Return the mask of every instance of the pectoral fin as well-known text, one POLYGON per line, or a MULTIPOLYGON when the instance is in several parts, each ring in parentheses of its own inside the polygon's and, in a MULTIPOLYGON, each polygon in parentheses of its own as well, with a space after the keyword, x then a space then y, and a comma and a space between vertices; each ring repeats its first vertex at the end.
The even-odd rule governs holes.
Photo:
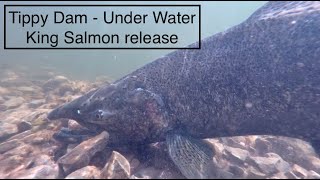
POLYGON ((218 171, 213 162, 214 151, 209 145, 202 140, 196 139, 178 134, 171 134, 167 136, 166 141, 168 148, 170 157, 181 172, 186 178, 193 179, 215 178, 219 177, 218 171))

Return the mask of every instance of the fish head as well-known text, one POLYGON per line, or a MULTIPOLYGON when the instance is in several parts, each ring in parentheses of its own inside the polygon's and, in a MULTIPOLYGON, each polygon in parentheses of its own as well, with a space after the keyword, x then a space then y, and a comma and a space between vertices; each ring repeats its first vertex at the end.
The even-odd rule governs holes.
POLYGON ((90 92, 70 102, 55 109, 49 113, 48 118, 50 120, 65 118, 76 120, 80 124, 90 129, 97 130, 106 130, 110 135, 110 139, 114 138, 113 141, 130 142, 128 141, 140 143, 146 141, 150 142, 156 139, 165 138, 164 131, 168 131, 169 123, 161 96, 158 95, 150 91, 145 88, 142 81, 139 81, 137 77, 133 76, 122 79, 116 83, 115 83, 90 92))

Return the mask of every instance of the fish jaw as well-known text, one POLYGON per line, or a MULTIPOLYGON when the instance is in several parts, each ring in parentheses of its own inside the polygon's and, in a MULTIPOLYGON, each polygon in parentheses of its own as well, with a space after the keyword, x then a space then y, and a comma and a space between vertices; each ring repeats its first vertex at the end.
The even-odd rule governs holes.
POLYGON ((49 113, 47 116, 48 119, 51 120, 55 120, 63 118, 74 119, 75 119, 75 114, 77 114, 72 111, 75 111, 71 108, 67 106, 69 106, 69 104, 65 104, 65 105, 60 106, 56 108, 50 112, 49 113))

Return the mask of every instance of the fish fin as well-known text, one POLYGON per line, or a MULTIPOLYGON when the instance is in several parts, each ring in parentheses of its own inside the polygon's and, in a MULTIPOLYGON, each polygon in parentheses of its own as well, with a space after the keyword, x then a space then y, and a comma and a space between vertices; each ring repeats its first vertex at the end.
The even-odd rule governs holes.
POLYGON ((169 155, 172 160, 186 178, 193 179, 200 179, 217 177, 217 170, 213 162, 214 151, 209 145, 202 140, 186 136, 183 136, 179 134, 169 134, 166 138, 166 142, 168 147, 169 155))
POLYGON ((312 146, 319 157, 320 157, 320 140, 312 140, 311 143, 312 146))

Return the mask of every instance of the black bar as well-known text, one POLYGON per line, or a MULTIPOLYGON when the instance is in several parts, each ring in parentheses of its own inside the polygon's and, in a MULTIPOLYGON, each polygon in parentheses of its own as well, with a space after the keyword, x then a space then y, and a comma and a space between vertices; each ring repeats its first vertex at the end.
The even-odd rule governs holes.
POLYGON ((4 37, 4 49, 6 49, 6 5, 4 5, 4 35, 3 33, 4 37))
MULTIPOLYGON (((92 1, 101 2, 109 2, 105 0, 91 0, 93 1, 87 0, 40 0, 43 2, 55 2, 53 1, 64 2, 66 1, 71 2, 78 2, 76 1, 85 2, 94 2, 92 1)), ((39 0, 33 0, 29 1, 25 0, 10 0, 6 1, 3 2, 39 2, 39 0)), ((183 0, 166 0, 169 2, 180 2, 183 0)), ((119 1, 121 2, 126 1, 130 1, 128 0, 111 0, 115 2, 115 1, 119 1)), ((140 1, 151 2, 153 1, 147 0, 137 0, 140 1)), ((211 0, 201 0, 204 1, 213 1, 211 0)), ((157 1, 162 1, 160 0, 154 0, 157 1)))
POLYGON ((201 5, 197 5, 199 9, 199 29, 198 27, 199 31, 199 49, 201 49, 201 5))
POLYGON ((42 48, 29 48, 15 47, 11 48, 13 47, 8 47, 4 49, 10 49, 14 50, 12 49, 18 50, 25 49, 29 49, 46 50, 53 49, 62 50, 66 50, 70 49, 75 50, 84 50, 88 49, 97 50, 107 49, 122 50, 126 49, 127 50, 132 50, 130 49, 134 50, 145 49, 160 50, 164 50, 179 49, 200 49, 199 47, 195 48, 151 48, 145 47, 137 48, 139 47, 135 48, 136 47, 128 48, 122 47, 116 48, 118 47, 102 48, 89 48, 91 47, 85 48, 86 47, 80 48, 46 48, 48 47, 42 48))
POLYGON ((164 5, 160 4, 156 5, 155 4, 145 5, 108 5, 100 4, 92 5, 94 4, 87 5, 83 4, 79 5, 69 5, 71 4, 63 5, 55 5, 51 4, 45 5, 41 5, 37 4, 33 5, 14 4, 15 5, 6 5, 9 6, 24 6, 28 7, 29 6, 34 7, 41 6, 39 7, 44 7, 49 6, 47 7, 54 6, 58 7, 67 6, 71 6, 75 7, 80 6, 86 7, 103 6, 120 7, 127 6, 148 7, 182 7, 180 6, 189 7, 193 7, 202 6, 200 5, 192 5, 188 4, 176 5, 164 5))

